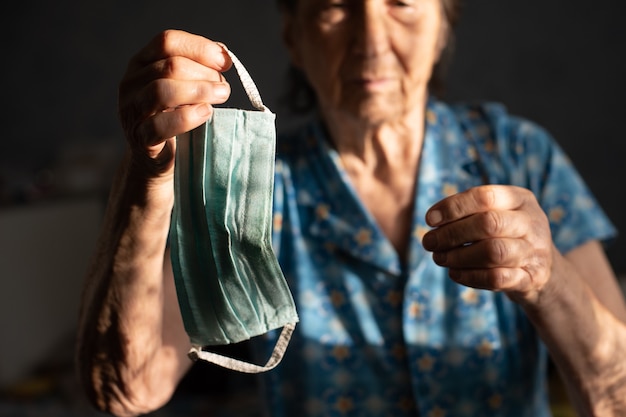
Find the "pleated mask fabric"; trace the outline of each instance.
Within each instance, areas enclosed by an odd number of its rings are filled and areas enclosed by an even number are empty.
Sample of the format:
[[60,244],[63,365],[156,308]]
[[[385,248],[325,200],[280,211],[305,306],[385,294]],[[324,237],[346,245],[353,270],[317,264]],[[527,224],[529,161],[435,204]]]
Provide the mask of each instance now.
[[[171,257],[178,300],[186,330],[192,345],[189,355],[193,360],[202,359],[230,369],[251,373],[264,372],[276,366],[282,358],[298,319],[294,302],[271,245],[272,207],[275,154],[275,116],[262,102],[256,86],[239,60],[227,48],[246,92],[256,111],[216,107],[210,120],[193,130],[177,137],[174,186],[175,197],[170,234]],[[241,342],[280,328],[281,334],[273,353],[265,365],[257,365],[210,352],[209,346]]]

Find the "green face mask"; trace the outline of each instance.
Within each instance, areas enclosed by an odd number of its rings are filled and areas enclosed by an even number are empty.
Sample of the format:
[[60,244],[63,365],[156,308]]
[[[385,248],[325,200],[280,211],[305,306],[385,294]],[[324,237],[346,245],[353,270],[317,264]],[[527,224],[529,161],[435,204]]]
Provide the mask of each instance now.
[[[261,111],[215,108],[211,119],[197,128],[178,137],[175,167],[175,199],[170,232],[171,256],[178,299],[186,331],[190,337],[192,345],[190,357],[209,361],[228,368],[253,373],[265,371],[277,365],[281,360],[298,318],[291,294],[271,246],[272,203],[275,147],[275,115],[264,106],[253,82],[237,58],[229,52],[252,104]],[[282,327],[282,332],[273,354],[264,367],[226,357],[207,351],[202,347],[240,342]]]

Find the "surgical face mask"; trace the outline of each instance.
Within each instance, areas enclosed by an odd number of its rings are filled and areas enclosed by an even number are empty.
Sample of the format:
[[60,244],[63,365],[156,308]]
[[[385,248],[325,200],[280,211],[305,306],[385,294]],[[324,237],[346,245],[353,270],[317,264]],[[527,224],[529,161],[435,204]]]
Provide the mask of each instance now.
[[[228,50],[250,100],[257,111],[250,111],[227,108],[215,108],[211,119],[197,128],[178,137],[175,165],[175,199],[170,232],[171,255],[178,300],[186,331],[193,345],[188,355],[193,359],[202,359],[231,369],[253,373],[269,370],[280,362],[298,318],[293,299],[271,246],[272,201],[275,157],[275,115],[263,105],[255,85],[237,58]],[[263,366],[252,364],[210,352],[210,346],[240,342],[282,327],[282,331],[271,358]]]

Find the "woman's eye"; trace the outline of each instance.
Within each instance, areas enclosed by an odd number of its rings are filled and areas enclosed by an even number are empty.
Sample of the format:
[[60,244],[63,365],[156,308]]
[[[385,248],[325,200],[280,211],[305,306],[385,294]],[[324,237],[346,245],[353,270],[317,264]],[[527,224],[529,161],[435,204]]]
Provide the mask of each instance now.
[[324,6],[320,12],[320,16],[321,20],[325,23],[331,24],[335,24],[339,23],[345,19],[348,13],[348,1],[336,0],[327,3],[325,7]]
[[416,5],[416,0],[391,0],[387,3],[394,7],[412,7]]
[[415,0],[393,0],[388,3],[393,7],[403,9],[414,9],[417,7],[417,3],[419,3]]
[[393,0],[388,3],[391,10],[393,14],[403,21],[408,23],[412,22],[417,18],[420,8],[417,0]]

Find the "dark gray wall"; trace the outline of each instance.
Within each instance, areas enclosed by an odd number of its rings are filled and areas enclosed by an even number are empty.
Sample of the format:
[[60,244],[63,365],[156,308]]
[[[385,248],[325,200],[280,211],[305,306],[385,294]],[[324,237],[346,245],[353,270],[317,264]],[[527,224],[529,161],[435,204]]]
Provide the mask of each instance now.
[[[626,231],[626,213],[623,208],[626,191],[626,137],[623,126],[626,116],[626,83],[623,78],[626,73],[626,32],[620,2],[613,0],[581,1],[555,1],[535,0],[525,1],[467,0],[464,15],[457,31],[457,49],[449,80],[449,99],[484,99],[500,101],[506,104],[511,112],[530,118],[547,128],[569,155],[608,214],[623,235]],[[615,268],[622,274],[626,273],[626,239],[621,235],[609,250],[610,258]]]
[[[280,43],[280,27],[273,1],[243,0],[194,2],[187,0],[152,2],[140,0],[96,2],[12,2],[12,11],[2,14],[2,75],[0,82],[3,137],[0,155],[0,186],[17,188],[40,170],[55,163],[56,156],[65,149],[86,144],[120,147],[123,142],[116,115],[116,89],[129,57],[158,31],[167,28],[180,28],[225,42],[236,52],[250,70],[270,108],[278,112],[279,126],[283,108],[277,103],[285,69],[285,53]],[[622,127],[625,110],[624,55],[626,36],[618,1],[467,0],[463,19],[458,29],[456,54],[449,81],[448,98],[453,99],[485,99],[505,102],[510,111],[537,121],[548,129],[568,153],[620,231],[626,230],[626,219],[620,205],[624,197],[626,173],[626,147]],[[626,273],[626,241],[621,237],[609,252],[614,267]],[[244,103],[241,92],[235,88],[234,106]]]

